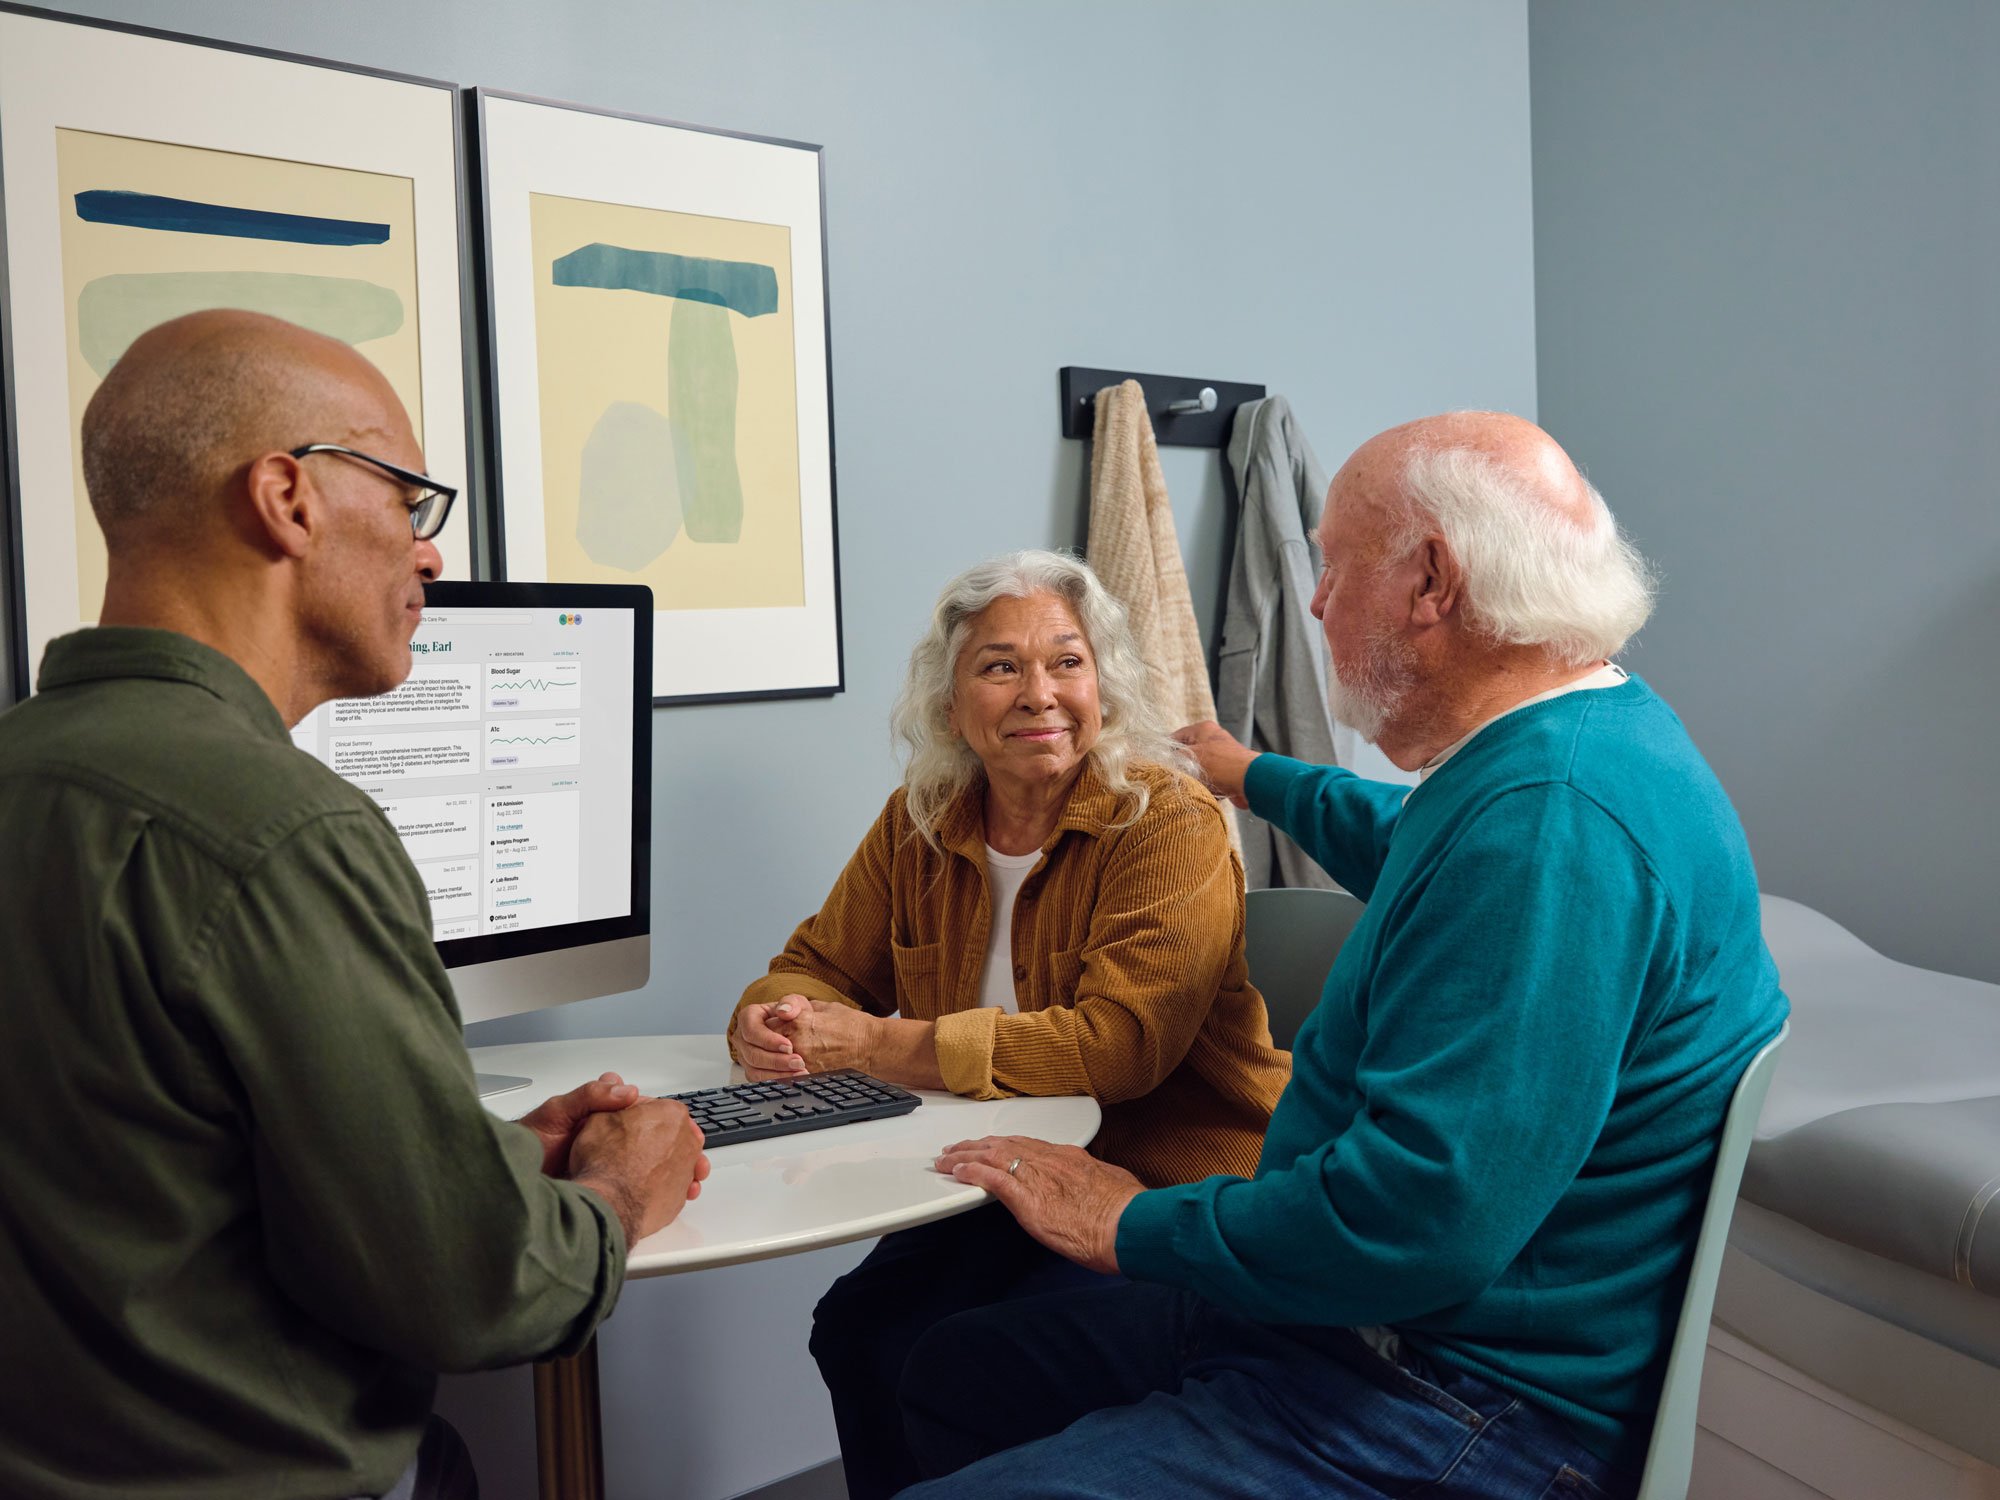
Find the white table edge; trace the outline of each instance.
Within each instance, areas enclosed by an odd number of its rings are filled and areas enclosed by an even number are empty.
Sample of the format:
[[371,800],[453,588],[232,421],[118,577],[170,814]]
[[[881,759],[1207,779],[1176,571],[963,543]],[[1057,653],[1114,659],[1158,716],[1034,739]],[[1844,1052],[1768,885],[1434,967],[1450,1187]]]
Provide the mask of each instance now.
[[[994,1199],[985,1190],[965,1184],[948,1184],[948,1189],[924,1202],[748,1239],[725,1240],[717,1244],[648,1248],[651,1240],[673,1235],[681,1219],[627,1249],[626,1279],[641,1279],[775,1259],[878,1237],[897,1230],[917,1227],[973,1210]],[[722,1038],[709,1032],[595,1038],[571,1038],[470,1048],[473,1064],[484,1070],[531,1073],[534,1085],[483,1100],[491,1113],[504,1118],[534,1105],[558,1082],[548,1076],[550,1063],[562,1075],[579,1079],[591,1070],[578,1067],[587,1055],[627,1046],[643,1053],[658,1048],[711,1051],[720,1063]],[[1047,1102],[1087,1108],[1088,1122],[1073,1122],[1066,1138],[1079,1145],[1093,1138],[1102,1124],[1101,1105],[1087,1096],[1048,1096]],[[736,1151],[754,1151],[773,1142],[715,1146],[709,1157],[717,1170],[703,1190],[714,1187],[721,1168],[736,1164]],[[1016,1101],[975,1101],[941,1091],[919,1089],[922,1097],[956,1106],[1005,1104]],[[804,1146],[807,1136],[782,1137],[790,1147]],[[1021,1102],[1041,1102],[1026,1095]]]
[[823,1249],[877,1237],[896,1230],[916,1227],[969,1211],[991,1196],[982,1189],[967,1189],[969,1197],[943,1198],[923,1210],[859,1220],[830,1231],[814,1231],[763,1240],[752,1246],[732,1246],[706,1253],[702,1251],[646,1251],[643,1239],[636,1250],[628,1251],[626,1278],[633,1279],[744,1264]]

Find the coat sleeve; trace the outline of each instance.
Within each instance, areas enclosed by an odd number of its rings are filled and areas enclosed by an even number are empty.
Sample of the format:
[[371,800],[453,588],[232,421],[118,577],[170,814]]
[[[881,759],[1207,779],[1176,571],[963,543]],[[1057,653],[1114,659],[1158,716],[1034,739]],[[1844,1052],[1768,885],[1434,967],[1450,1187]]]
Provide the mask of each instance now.
[[[1217,722],[1252,749],[1273,750],[1311,763],[1334,764],[1334,731],[1327,703],[1327,646],[1309,607],[1318,581],[1312,536],[1328,481],[1283,397],[1273,397],[1238,409],[1228,454],[1241,504],[1217,669]],[[1328,885],[1332,882],[1286,838],[1253,815],[1239,814],[1248,885]]]

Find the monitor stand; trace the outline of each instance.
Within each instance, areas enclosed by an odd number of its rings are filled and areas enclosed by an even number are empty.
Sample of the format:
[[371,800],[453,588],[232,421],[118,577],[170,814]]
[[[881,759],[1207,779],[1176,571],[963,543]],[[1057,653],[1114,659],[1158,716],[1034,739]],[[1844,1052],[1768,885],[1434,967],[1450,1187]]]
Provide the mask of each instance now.
[[483,1099],[526,1087],[533,1081],[526,1076],[484,1073],[475,1073],[475,1080],[478,1096]]

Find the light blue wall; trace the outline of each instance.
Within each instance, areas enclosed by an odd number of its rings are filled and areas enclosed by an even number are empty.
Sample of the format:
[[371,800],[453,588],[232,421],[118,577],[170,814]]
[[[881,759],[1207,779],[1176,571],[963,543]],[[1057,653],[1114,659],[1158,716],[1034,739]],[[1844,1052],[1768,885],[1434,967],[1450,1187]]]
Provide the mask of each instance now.
[[[643,992],[476,1028],[473,1040],[716,1029],[738,992],[819,900],[896,778],[885,721],[905,656],[944,577],[983,554],[1081,539],[1086,451],[1057,435],[1056,369],[1071,362],[1259,381],[1288,396],[1330,462],[1388,423],[1455,405],[1535,411],[1527,31],[1523,0],[1440,3],[955,3],[750,3],[353,0],[323,7],[244,0],[123,1],[75,10],[436,77],[825,144],[847,693],[834,699],[660,711],[656,716],[655,977]],[[809,1306],[854,1250],[632,1286],[604,1337],[607,1461],[614,1495],[721,1496],[832,1456],[831,1422],[803,1346]],[[527,1379],[516,1372],[447,1385],[446,1407],[473,1432],[493,1500],[530,1493]],[[1168,449],[1165,460],[1199,612],[1212,624],[1228,536],[1216,454]],[[679,1367],[694,1354],[708,1363],[698,1380]]]
[[1765,888],[1815,905],[1894,958],[2000,980],[1993,867],[2000,850],[2000,800],[1993,777],[2000,708],[2000,10],[1988,0],[1765,0],[1535,1],[1531,8],[1536,264],[1541,412],[1666,574],[1663,605],[1630,661],[1674,702],[1743,813]]

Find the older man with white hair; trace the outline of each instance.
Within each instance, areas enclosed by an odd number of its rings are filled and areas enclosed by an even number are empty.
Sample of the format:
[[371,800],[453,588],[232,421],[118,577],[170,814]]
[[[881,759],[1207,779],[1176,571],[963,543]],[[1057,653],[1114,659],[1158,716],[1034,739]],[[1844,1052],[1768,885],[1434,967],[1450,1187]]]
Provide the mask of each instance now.
[[1002,1496],[1617,1496],[1636,1488],[1723,1117],[1736,1078],[1788,1009],[1764,943],[1748,842],[1721,787],[1664,701],[1611,661],[1650,613],[1651,581],[1601,499],[1548,434],[1513,416],[1474,411],[1392,428],[1360,447],[1332,481],[1319,536],[1326,563],[1313,605],[1331,645],[1334,709],[1422,781],[1413,790],[1246,749],[1212,723],[1182,731],[1212,785],[1280,827],[1368,906],[1295,1043],[1293,1079],[1275,1111],[1256,1174],[1151,1190],[1081,1152],[1011,1137],[960,1144],[939,1166],[996,1194],[1044,1244],[1129,1281],[942,1323],[911,1359],[901,1395],[913,1447],[935,1480],[910,1494]]

